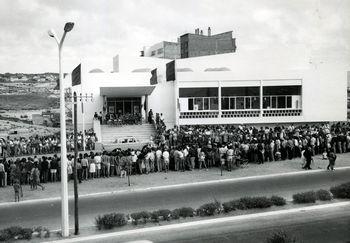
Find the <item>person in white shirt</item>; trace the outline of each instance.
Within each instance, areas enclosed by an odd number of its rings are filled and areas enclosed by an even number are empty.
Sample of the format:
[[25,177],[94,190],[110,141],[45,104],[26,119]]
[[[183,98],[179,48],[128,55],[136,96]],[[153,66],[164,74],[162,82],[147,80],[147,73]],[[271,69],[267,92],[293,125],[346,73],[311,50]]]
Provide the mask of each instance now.
[[163,156],[164,166],[164,167],[165,172],[166,174],[169,169],[169,158],[170,156],[168,151],[166,150],[164,150],[162,156]]
[[157,171],[160,172],[161,172],[163,168],[162,157],[162,151],[158,148],[156,152],[156,157]]
[[95,155],[94,159],[96,167],[97,178],[99,178],[101,174],[101,165],[102,159],[100,155],[100,153],[96,153],[96,157]]

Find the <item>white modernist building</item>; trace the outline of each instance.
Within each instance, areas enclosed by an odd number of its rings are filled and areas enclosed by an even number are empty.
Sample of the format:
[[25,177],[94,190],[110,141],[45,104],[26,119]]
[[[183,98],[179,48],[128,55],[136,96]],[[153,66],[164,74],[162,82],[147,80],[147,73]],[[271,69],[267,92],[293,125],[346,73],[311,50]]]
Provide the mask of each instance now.
[[[78,127],[82,129],[83,120],[85,129],[93,126],[92,119],[95,112],[103,111],[117,114],[140,113],[145,119],[150,108],[155,113],[163,113],[167,126],[193,124],[249,124],[313,122],[345,121],[347,114],[347,75],[346,68],[329,63],[312,61],[307,55],[298,54],[295,50],[241,52],[182,59],[176,60],[176,81],[166,81],[166,64],[172,60],[144,57],[119,57],[114,59],[112,72],[104,67],[91,66],[88,61],[81,62],[81,84],[73,87],[73,91],[84,94],[93,94],[93,101],[84,102],[84,115],[79,108],[78,115]],[[151,70],[157,68],[157,85],[150,85]],[[71,78],[68,74],[66,83],[70,83]]]

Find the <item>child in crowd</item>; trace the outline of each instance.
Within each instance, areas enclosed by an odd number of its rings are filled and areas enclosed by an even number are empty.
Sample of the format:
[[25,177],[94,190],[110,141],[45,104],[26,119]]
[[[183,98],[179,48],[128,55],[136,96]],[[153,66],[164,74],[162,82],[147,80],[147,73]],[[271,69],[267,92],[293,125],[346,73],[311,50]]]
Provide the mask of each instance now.
[[20,200],[20,196],[23,197],[23,192],[22,187],[19,180],[17,179],[15,179],[14,182],[13,186],[15,195],[15,202],[19,202]]

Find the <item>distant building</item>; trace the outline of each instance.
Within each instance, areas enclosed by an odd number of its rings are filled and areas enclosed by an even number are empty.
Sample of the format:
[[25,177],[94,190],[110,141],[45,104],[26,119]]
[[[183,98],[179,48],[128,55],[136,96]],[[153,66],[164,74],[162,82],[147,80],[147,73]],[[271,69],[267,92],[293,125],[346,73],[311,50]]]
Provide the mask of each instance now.
[[163,41],[161,42],[156,44],[142,51],[141,56],[149,57],[153,57],[169,59],[175,59],[175,58],[179,59],[180,57],[180,44],[175,42],[171,42]]
[[187,33],[183,35],[178,38],[178,42],[171,42],[163,41],[152,46],[148,48],[144,48],[141,52],[141,56],[162,58],[169,59],[174,59],[194,57],[228,53],[232,53],[236,51],[236,45],[235,38],[232,38],[232,31],[230,31],[214,35],[211,34],[211,28],[208,26],[207,35],[203,34],[203,30],[197,28],[194,33]]
[[204,35],[202,30],[196,29],[194,34],[190,33],[185,34],[180,37],[181,58],[185,58],[202,56],[220,54],[236,52],[236,47],[235,38],[232,38],[232,31],[230,31],[214,35],[211,35],[211,30],[209,26],[207,34],[208,35]]

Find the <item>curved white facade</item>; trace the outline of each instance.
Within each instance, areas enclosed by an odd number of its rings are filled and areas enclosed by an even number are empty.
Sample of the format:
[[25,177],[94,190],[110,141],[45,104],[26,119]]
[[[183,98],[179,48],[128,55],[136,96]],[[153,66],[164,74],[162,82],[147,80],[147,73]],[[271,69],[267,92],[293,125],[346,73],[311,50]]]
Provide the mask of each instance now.
[[[144,118],[147,110],[152,109],[154,113],[163,113],[167,125],[204,124],[255,123],[282,123],[336,121],[345,121],[347,113],[347,76],[346,67],[340,67],[329,63],[315,64],[310,62],[306,55],[300,55],[294,51],[290,50],[281,55],[270,51],[266,52],[234,53],[183,59],[176,60],[176,68],[185,72],[176,72],[176,81],[165,81],[165,64],[172,60],[142,57],[128,58],[119,57],[119,72],[111,73],[89,73],[90,69],[97,68],[107,69],[102,67],[89,67],[87,63],[82,62],[82,84],[72,88],[79,93],[93,94],[93,101],[89,100],[84,103],[85,130],[92,126],[92,118],[95,112],[106,110],[115,111],[106,104],[108,98],[115,97],[139,97],[142,105],[138,109]],[[150,85],[151,72],[131,72],[136,69],[154,69],[157,68],[158,85]],[[196,89],[211,92],[210,97],[198,97]],[[204,72],[208,68],[219,68],[225,67],[232,71],[218,71]],[[80,129],[83,121],[81,109],[78,110],[78,121]],[[70,82],[70,77],[66,76],[66,83]],[[287,93],[290,86],[291,94]],[[232,91],[234,95],[227,94]],[[189,97],[183,96],[189,93]]]

